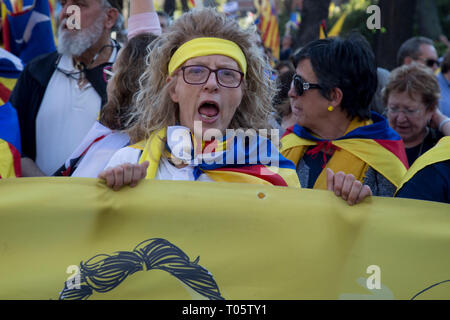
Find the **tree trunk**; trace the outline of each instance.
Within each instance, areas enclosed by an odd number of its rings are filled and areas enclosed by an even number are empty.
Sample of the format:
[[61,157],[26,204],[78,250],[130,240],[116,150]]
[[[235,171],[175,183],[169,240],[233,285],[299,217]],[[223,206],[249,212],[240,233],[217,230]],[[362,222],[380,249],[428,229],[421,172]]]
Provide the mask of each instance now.
[[328,18],[328,11],[331,0],[303,0],[303,9],[301,13],[302,19],[294,44],[295,48],[302,46],[314,40],[319,39],[320,25],[321,21]]
[[396,58],[398,49],[399,49],[403,42],[413,36],[414,17],[416,5],[416,0],[398,0],[394,1],[390,0],[379,0],[379,5],[381,13],[381,26],[385,28],[386,32],[382,33],[378,30],[375,39],[374,49],[378,66],[391,70],[397,66]]
[[436,4],[435,0],[417,0],[417,6],[418,30],[418,34],[422,36],[428,37],[436,41],[442,33],[442,29],[440,23]]

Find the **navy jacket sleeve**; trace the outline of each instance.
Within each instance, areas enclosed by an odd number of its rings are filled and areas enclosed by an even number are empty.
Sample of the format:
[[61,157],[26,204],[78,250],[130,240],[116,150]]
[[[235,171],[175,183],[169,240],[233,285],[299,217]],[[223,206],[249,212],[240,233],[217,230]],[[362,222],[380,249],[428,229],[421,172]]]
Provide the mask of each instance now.
[[397,194],[397,197],[425,200],[442,202],[446,203],[450,203],[450,160],[439,162],[428,166],[419,171],[401,188]]

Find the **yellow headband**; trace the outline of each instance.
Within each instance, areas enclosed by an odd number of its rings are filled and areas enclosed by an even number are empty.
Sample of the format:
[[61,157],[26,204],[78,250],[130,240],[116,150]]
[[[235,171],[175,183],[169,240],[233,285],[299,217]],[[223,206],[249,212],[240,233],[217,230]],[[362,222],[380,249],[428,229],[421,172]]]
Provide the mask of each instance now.
[[206,37],[196,38],[185,43],[176,50],[169,63],[168,70],[170,75],[185,62],[190,59],[195,57],[213,55],[222,55],[227,56],[235,60],[238,64],[245,77],[247,66],[246,59],[244,54],[238,45],[231,41],[220,38]]

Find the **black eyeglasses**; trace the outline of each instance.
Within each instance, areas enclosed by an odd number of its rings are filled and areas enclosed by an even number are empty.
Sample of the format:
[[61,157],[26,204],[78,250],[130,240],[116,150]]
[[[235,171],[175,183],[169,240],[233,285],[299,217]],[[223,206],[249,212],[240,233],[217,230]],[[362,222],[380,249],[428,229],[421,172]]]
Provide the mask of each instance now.
[[303,95],[304,92],[311,89],[320,89],[322,88],[320,85],[316,84],[309,83],[304,80],[303,79],[300,75],[296,74],[293,75],[292,84],[293,84],[296,91],[296,94],[299,96]]
[[214,70],[202,65],[193,65],[181,67],[183,74],[183,78],[186,83],[194,85],[199,85],[203,84],[207,82],[212,72],[216,73],[215,74],[217,83],[223,87],[230,88],[236,88],[240,86],[244,74],[241,72],[233,69],[223,68],[218,69]]

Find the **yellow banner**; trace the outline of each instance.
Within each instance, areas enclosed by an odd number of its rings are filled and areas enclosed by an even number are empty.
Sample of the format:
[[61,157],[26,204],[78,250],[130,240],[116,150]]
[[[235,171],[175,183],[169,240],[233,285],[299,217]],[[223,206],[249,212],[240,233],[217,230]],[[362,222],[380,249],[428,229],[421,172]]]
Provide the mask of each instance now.
[[82,178],[21,178],[0,180],[0,299],[303,299],[450,299],[450,213],[448,204],[412,200],[374,197],[352,207],[327,191],[226,183],[155,181],[142,181],[139,186],[114,192],[98,180]]

